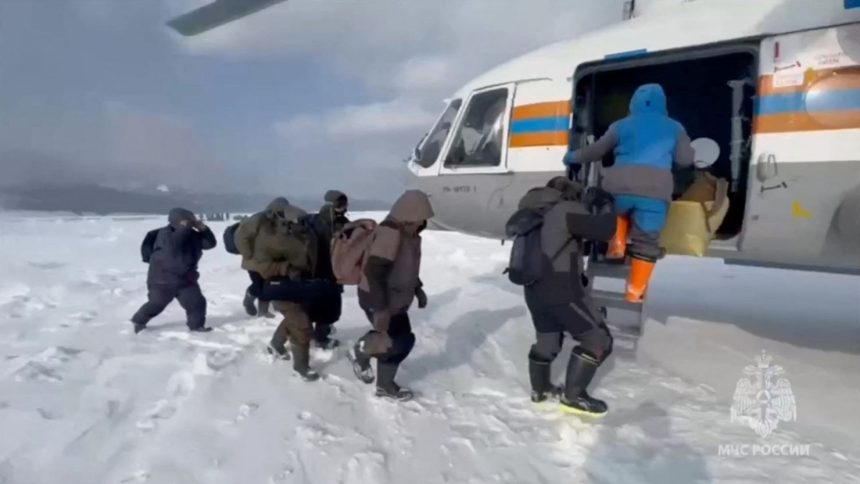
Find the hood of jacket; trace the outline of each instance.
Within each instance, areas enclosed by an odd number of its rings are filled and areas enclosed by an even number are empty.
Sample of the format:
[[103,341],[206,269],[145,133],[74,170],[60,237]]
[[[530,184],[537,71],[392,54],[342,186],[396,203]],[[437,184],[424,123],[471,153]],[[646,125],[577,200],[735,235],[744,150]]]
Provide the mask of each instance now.
[[267,216],[273,218],[276,212],[284,211],[291,207],[289,201],[283,197],[279,197],[272,200],[267,206],[265,211]]
[[668,115],[667,104],[667,99],[663,88],[658,84],[646,84],[639,87],[635,92],[630,103],[630,114],[659,114]]
[[348,203],[348,199],[347,195],[340,191],[336,190],[330,190],[325,193],[324,197],[324,201],[328,204],[332,205],[336,208],[345,208]]
[[401,222],[421,222],[431,219],[434,215],[433,210],[428,197],[425,193],[419,190],[407,190],[394,203],[389,214],[389,218]]
[[177,207],[170,210],[168,216],[168,222],[170,226],[174,228],[178,228],[183,220],[189,221],[189,224],[193,223],[196,218],[193,212],[186,209]]

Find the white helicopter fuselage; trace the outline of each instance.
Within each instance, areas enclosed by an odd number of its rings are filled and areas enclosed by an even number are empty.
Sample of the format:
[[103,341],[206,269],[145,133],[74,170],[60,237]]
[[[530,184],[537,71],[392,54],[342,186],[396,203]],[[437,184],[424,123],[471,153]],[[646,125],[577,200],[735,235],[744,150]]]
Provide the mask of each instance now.
[[[504,225],[525,191],[565,172],[561,161],[566,151],[603,134],[609,123],[626,115],[627,103],[636,85],[657,81],[668,91],[670,115],[684,124],[691,138],[715,138],[724,154],[714,167],[731,183],[731,210],[708,254],[739,263],[785,266],[837,272],[860,272],[860,9],[845,0],[804,2],[725,0],[692,2],[645,15],[572,40],[551,45],[501,65],[460,88],[409,161],[413,185],[430,194],[436,214],[435,223],[444,228],[487,237],[504,238]],[[588,172],[589,182],[593,182],[601,168]]]

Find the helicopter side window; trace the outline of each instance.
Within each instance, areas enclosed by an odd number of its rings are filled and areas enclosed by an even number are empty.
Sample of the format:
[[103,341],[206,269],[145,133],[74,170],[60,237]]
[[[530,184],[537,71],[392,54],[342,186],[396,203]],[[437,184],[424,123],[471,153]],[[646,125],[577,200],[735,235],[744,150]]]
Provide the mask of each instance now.
[[451,127],[462,104],[462,100],[456,99],[449,104],[434,127],[419,145],[416,150],[414,159],[415,163],[424,168],[430,168],[437,160],[444,144],[448,137]]
[[445,167],[492,167],[500,165],[502,157],[502,149],[504,145],[505,128],[504,123],[508,99],[508,89],[504,88],[482,92],[474,95],[471,99],[469,105],[458,129],[445,161]]

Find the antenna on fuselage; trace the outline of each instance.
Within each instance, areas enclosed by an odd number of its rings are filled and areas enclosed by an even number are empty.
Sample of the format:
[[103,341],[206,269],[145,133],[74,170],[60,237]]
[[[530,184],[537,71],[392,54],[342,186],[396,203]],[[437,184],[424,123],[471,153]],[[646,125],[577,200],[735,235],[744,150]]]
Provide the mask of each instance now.
[[625,0],[623,8],[623,20],[627,20],[631,19],[635,16],[635,12],[636,0]]

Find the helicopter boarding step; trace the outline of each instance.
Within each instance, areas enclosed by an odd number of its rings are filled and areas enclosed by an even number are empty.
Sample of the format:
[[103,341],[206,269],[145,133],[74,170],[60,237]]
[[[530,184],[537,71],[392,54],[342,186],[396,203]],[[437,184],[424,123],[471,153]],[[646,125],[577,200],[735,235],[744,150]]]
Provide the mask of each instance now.
[[[628,311],[641,315],[643,304],[628,302],[625,298],[625,294],[623,289],[619,292],[593,288],[591,291],[592,299],[598,306],[606,308]],[[622,289],[628,276],[630,269],[629,264],[613,263],[600,261],[596,262],[592,261],[588,267],[588,275],[593,287],[595,279],[612,279],[620,282]]]

